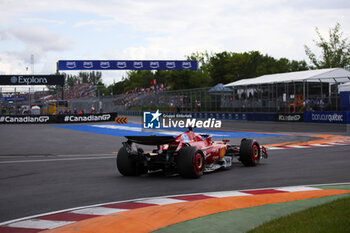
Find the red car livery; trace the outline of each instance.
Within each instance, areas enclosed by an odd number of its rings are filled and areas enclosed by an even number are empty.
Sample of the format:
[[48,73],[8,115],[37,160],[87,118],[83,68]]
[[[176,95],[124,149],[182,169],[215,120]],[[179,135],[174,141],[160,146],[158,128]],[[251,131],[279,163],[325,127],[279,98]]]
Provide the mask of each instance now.
[[[259,162],[261,158],[267,158],[268,156],[265,148],[260,146],[258,142],[252,139],[242,139],[240,145],[232,145],[228,144],[229,140],[213,141],[211,135],[193,133],[192,128],[176,137],[168,136],[126,136],[127,141],[123,142],[123,146],[119,151],[117,157],[117,168],[120,173],[125,176],[135,176],[145,174],[152,171],[163,170],[167,175],[178,174],[186,178],[197,178],[207,172],[211,172],[219,169],[231,167],[235,157],[246,166],[256,166]],[[137,145],[151,145],[158,146],[149,152],[146,152]]]

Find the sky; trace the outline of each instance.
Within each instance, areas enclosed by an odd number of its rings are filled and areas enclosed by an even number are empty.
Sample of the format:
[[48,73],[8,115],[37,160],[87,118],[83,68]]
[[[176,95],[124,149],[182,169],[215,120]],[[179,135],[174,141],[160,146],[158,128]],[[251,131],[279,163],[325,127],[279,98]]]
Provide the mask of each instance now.
[[[192,53],[208,51],[214,53],[225,51],[232,52],[246,52],[256,50],[277,58],[283,57],[296,60],[305,60],[309,62],[304,50],[304,45],[310,46],[312,50],[317,51],[313,41],[317,38],[315,27],[327,38],[329,29],[340,23],[344,37],[350,37],[350,0],[292,0],[178,0],[174,1],[152,0],[0,0],[0,74],[55,74],[57,60],[122,60],[126,59],[163,60],[182,60]],[[126,71],[103,71],[103,82],[108,85],[120,81]]]

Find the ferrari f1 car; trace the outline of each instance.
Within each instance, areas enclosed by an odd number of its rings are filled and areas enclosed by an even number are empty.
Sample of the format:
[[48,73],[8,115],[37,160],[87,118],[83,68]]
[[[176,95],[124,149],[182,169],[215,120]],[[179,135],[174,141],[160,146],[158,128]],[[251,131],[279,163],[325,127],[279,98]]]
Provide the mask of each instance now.
[[[230,140],[214,141],[210,135],[194,133],[190,127],[189,130],[175,137],[171,136],[126,136],[127,141],[123,143],[123,147],[119,150],[116,161],[119,172],[125,176],[136,176],[148,173],[150,171],[154,171],[162,169],[166,174],[173,174],[177,173],[186,178],[197,178],[203,175],[203,173],[210,172],[223,168],[228,168],[232,166],[235,157],[245,166],[256,166],[259,162],[261,158],[267,158],[268,156],[266,149],[253,139],[242,139],[240,145],[233,145],[227,144]],[[137,144],[158,146],[150,152],[146,152]]]

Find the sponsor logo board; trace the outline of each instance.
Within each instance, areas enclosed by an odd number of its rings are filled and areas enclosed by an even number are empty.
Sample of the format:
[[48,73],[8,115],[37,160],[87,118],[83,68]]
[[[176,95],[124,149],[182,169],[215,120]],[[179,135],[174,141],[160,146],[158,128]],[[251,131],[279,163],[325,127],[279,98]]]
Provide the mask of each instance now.
[[50,117],[48,116],[3,116],[1,117],[0,118],[0,123],[48,123],[50,119]]
[[111,119],[111,114],[105,114],[101,115],[91,115],[75,116],[64,116],[64,122],[68,123],[69,122],[88,122],[103,121],[107,121]]
[[19,123],[74,123],[95,122],[110,121],[114,120],[115,117],[117,117],[117,113],[107,113],[103,114],[98,114],[76,115],[42,115],[36,116],[32,115],[26,116],[0,116],[0,124],[5,124],[10,123],[8,124]]
[[305,115],[304,118],[306,122],[312,122],[331,123],[347,123],[347,121],[346,112],[339,111],[339,112],[332,111],[326,112],[317,111],[315,112],[305,112],[304,115]]
[[205,120],[193,118],[191,114],[161,114],[158,109],[156,112],[143,112],[143,129],[177,128],[190,128],[188,127],[197,128],[221,128],[223,122],[212,117]]
[[275,117],[275,121],[286,122],[303,122],[304,120],[303,114],[276,114]]
[[0,85],[64,85],[64,76],[62,75],[0,75]]
[[137,60],[79,60],[62,60],[58,62],[58,66],[59,70],[136,70],[140,69],[143,70],[181,70],[186,69],[193,70],[197,70],[198,64],[199,63],[195,60]]

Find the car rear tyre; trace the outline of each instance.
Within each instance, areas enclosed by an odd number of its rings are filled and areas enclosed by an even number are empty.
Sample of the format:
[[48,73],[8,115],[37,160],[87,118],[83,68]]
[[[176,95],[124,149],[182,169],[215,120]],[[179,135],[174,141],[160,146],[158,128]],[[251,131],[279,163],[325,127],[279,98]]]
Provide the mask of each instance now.
[[205,164],[205,160],[203,155],[201,151],[197,150],[197,148],[195,147],[184,147],[179,150],[177,157],[177,168],[180,175],[186,178],[198,178],[203,175],[204,168]]
[[255,166],[259,163],[260,159],[260,147],[258,143],[254,140],[250,139],[242,139],[240,146],[240,161],[246,166]]
[[125,147],[122,147],[119,151],[117,155],[116,162],[118,171],[123,175],[126,176],[136,176],[147,173],[147,169],[142,163],[138,163],[134,158],[132,158],[126,150]]

